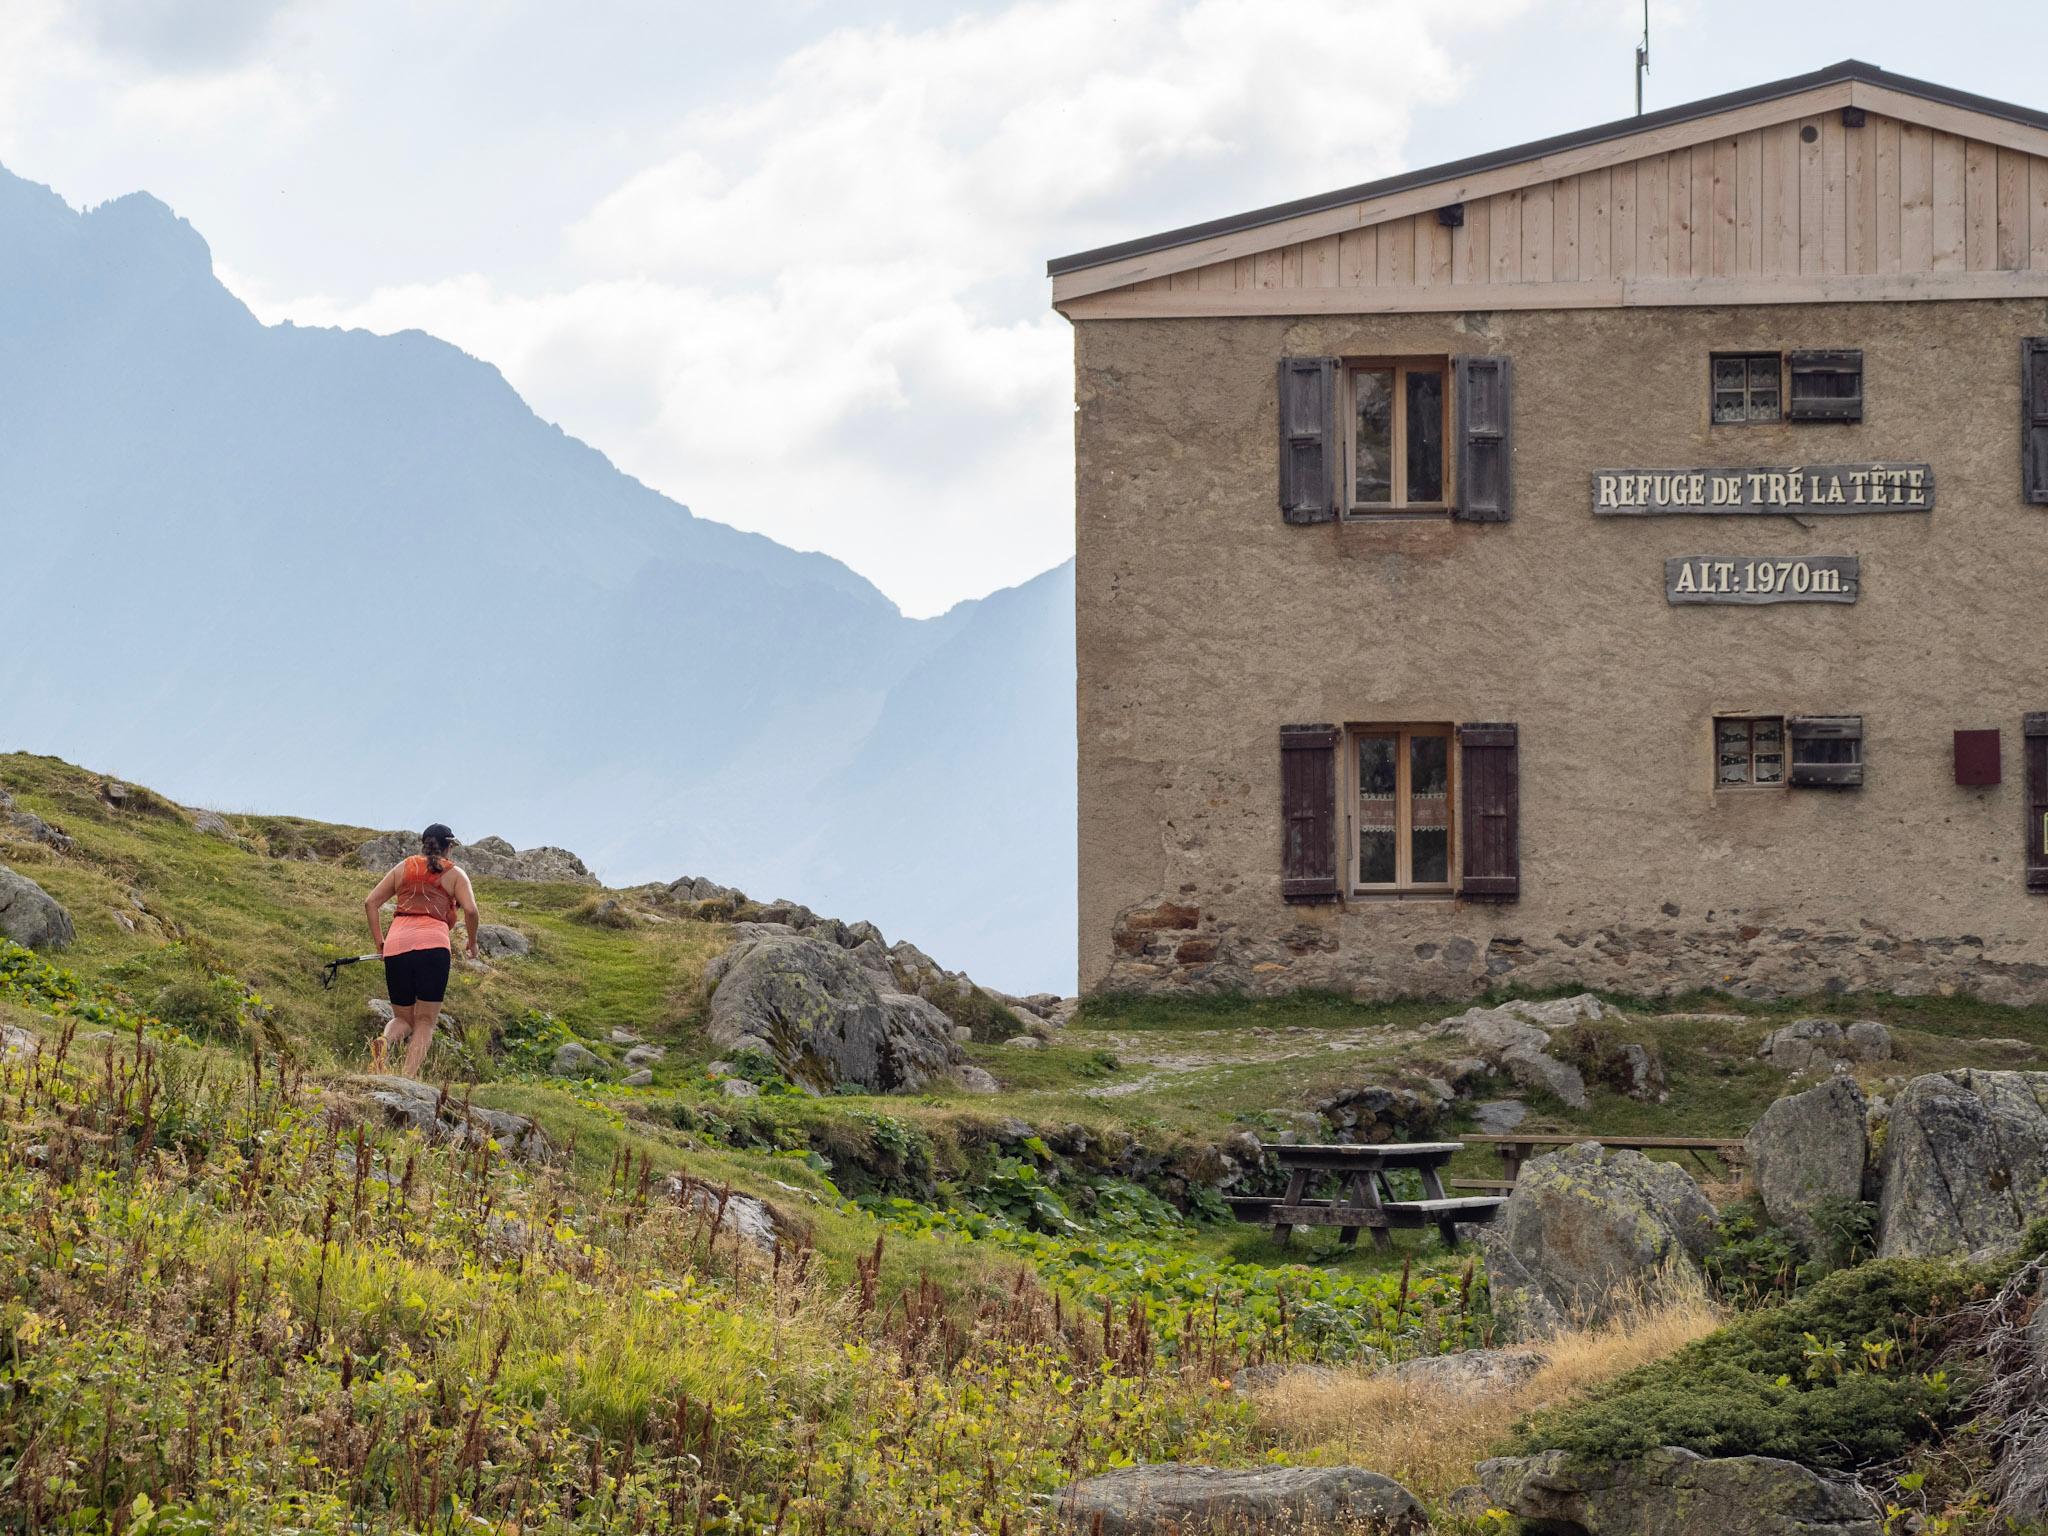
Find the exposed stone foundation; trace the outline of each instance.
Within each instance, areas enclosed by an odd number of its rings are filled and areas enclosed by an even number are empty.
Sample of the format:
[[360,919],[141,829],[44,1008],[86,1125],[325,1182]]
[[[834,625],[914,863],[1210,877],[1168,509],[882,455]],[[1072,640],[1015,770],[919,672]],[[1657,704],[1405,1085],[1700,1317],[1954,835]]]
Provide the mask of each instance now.
[[1379,912],[1337,907],[1288,909],[1298,920],[1263,930],[1202,909],[1184,896],[1124,912],[1114,930],[1114,961],[1099,990],[1147,993],[1242,992],[1259,996],[1319,988],[1368,999],[1414,996],[1460,998],[1511,987],[1531,991],[1581,987],[1651,998],[1710,988],[1753,999],[1874,991],[1906,995],[1973,995],[1990,1002],[2017,1005],[2048,1000],[2048,965],[2000,957],[2000,951],[2019,948],[1975,935],[1912,939],[1865,921],[1854,932],[1735,920],[1687,924],[1666,904],[1666,922],[1564,929],[1553,933],[1484,934],[1466,907]]

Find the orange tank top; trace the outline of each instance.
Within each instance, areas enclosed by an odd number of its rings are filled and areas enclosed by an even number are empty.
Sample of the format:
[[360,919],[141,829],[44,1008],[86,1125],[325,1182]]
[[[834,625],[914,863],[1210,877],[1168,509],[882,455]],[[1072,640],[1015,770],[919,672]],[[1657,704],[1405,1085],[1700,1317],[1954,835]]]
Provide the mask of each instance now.
[[413,855],[403,862],[395,903],[395,912],[382,951],[388,955],[424,949],[452,948],[451,933],[457,903],[441,884],[442,875],[432,871],[425,856]]

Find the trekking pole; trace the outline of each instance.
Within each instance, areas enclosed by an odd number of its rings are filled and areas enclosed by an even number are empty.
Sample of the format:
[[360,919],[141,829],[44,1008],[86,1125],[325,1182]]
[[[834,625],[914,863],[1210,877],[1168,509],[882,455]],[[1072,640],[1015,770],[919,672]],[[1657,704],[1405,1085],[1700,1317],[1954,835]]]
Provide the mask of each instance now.
[[340,968],[365,962],[381,960],[382,956],[378,954],[364,954],[340,958],[327,962],[323,968],[322,989],[330,989],[336,980]]

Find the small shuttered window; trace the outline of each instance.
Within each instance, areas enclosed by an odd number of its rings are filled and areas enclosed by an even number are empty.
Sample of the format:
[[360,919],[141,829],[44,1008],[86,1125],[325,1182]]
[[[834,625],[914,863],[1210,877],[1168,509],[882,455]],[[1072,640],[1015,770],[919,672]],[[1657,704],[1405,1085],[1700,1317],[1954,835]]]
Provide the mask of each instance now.
[[1508,521],[1512,514],[1512,372],[1510,360],[1503,356],[1454,358],[1454,410],[1456,449],[1456,503],[1453,516],[1464,521],[1491,522]]
[[1465,899],[1504,902],[1519,898],[1519,798],[1518,731],[1514,723],[1492,722],[1461,725],[1457,732],[1460,753],[1461,807],[1460,845],[1462,849],[1459,894]]
[[1785,417],[1794,422],[1857,422],[1863,419],[1863,355],[1859,349],[1797,350],[1789,354],[1789,389]]
[[1791,760],[1788,781],[1794,787],[1860,787],[1864,781],[1863,746],[1863,722],[1860,716],[1793,716],[1786,721]]
[[2048,337],[2025,338],[2022,343],[2022,413],[2021,434],[2023,495],[2029,503],[2048,504]]
[[1282,725],[1280,736],[1282,851],[1282,897],[1289,901],[1325,901],[1335,899],[1339,892],[1336,826],[1336,769],[1339,732],[1333,724]]
[[2048,712],[2027,714],[2023,719],[2026,823],[2025,838],[2025,880],[2028,891],[2048,893]]

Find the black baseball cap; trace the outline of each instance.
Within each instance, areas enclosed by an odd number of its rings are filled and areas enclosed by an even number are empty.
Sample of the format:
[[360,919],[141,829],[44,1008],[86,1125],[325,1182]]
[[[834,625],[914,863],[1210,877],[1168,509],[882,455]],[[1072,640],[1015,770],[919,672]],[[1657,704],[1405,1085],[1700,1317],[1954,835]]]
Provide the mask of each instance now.
[[422,837],[423,841],[437,840],[453,844],[456,840],[451,829],[446,824],[434,823],[425,828]]

